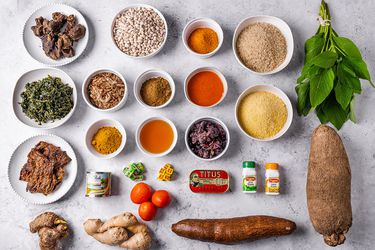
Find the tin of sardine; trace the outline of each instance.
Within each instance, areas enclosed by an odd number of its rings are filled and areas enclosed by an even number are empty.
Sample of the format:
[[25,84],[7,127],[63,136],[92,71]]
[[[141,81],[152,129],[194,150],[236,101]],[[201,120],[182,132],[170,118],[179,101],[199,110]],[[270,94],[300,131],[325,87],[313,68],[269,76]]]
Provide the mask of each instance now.
[[189,186],[192,192],[197,193],[226,193],[229,189],[229,175],[226,171],[222,170],[194,170],[189,177]]

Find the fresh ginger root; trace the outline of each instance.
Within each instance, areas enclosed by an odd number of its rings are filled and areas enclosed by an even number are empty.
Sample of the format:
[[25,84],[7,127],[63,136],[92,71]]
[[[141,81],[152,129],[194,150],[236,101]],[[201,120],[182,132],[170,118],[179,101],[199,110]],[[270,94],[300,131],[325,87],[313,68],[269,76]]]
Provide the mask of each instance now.
[[86,232],[86,233],[93,237],[100,242],[104,244],[113,245],[118,245],[122,242],[128,239],[128,234],[125,228],[121,227],[114,227],[110,228],[102,233],[98,233],[98,230],[103,223],[101,220],[97,219],[88,219],[84,224],[84,228]]
[[98,230],[98,232],[103,232],[107,230],[112,227],[120,227],[127,228],[127,227],[135,224],[138,222],[136,217],[132,214],[128,212],[125,212],[125,213],[113,217],[105,222]]
[[[123,214],[115,216],[103,223],[100,219],[88,219],[84,224],[84,228],[87,234],[93,237],[100,242],[104,244],[111,245],[115,245],[132,250],[141,250],[150,249],[152,240],[148,228],[145,224],[139,223],[137,219],[133,214],[129,213],[123,213]],[[133,234],[129,239],[128,235],[128,231]]]
[[30,230],[33,234],[34,233],[38,232],[40,239],[39,245],[41,250],[53,250],[57,249],[58,240],[62,239],[68,235],[68,229],[67,222],[61,217],[52,212],[46,212],[39,215],[29,224]]
[[149,249],[151,246],[151,242],[152,240],[150,234],[145,232],[140,232],[135,234],[128,240],[121,243],[123,244],[120,244],[120,247],[129,249],[134,250],[140,250]]

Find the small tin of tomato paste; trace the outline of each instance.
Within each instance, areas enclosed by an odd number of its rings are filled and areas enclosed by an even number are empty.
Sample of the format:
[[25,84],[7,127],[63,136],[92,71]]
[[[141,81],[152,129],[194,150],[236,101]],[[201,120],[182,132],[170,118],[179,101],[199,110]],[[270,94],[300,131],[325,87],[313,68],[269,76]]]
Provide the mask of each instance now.
[[87,172],[86,173],[86,197],[106,197],[111,195],[111,172],[99,172],[89,171]]
[[197,193],[226,193],[229,189],[229,175],[226,171],[222,170],[194,170],[189,177],[189,186],[192,192]]

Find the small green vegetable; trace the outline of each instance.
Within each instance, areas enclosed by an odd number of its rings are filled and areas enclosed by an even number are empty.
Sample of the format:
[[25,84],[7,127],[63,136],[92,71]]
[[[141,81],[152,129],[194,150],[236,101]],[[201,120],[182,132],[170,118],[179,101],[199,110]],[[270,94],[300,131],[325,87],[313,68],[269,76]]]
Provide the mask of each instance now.
[[35,120],[39,125],[52,121],[64,118],[72,109],[74,104],[72,99],[73,89],[69,85],[62,82],[60,78],[49,76],[46,78],[26,84],[25,91],[21,93],[22,102],[20,104],[24,113],[31,119]]
[[349,39],[344,37],[339,37],[332,27],[330,20],[330,13],[327,4],[322,0],[319,14],[321,18],[321,24],[316,34],[305,42],[305,64],[302,70],[301,75],[297,80],[296,92],[298,97],[297,104],[297,108],[298,114],[306,116],[310,111],[315,110],[318,117],[321,123],[326,123],[330,122],[339,130],[348,119],[356,122],[354,110],[354,94],[361,94],[361,87],[360,78],[368,81],[374,87],[366,64],[363,59],[359,50],[355,44]]

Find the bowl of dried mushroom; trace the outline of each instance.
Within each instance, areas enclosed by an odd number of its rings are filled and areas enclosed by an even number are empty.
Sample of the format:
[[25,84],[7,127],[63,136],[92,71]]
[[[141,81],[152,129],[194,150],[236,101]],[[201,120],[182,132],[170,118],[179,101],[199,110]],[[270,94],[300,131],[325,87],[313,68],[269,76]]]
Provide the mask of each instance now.
[[128,97],[128,91],[126,82],[123,76],[118,72],[112,69],[98,69],[89,74],[86,78],[82,87],[82,94],[84,99],[88,106],[92,108],[97,111],[106,112],[113,112],[118,110],[122,108],[126,101]]
[[131,58],[149,58],[159,53],[166,43],[168,30],[166,21],[162,13],[152,6],[144,4],[135,4],[126,7],[116,15],[112,23],[111,33],[112,39],[117,48],[127,56]]
[[89,39],[89,27],[84,17],[79,11],[74,8],[64,4],[55,4],[51,3],[38,9],[32,13],[25,23],[22,34],[24,46],[29,55],[39,62],[47,66],[62,66],[72,62],[80,56],[86,49]]

